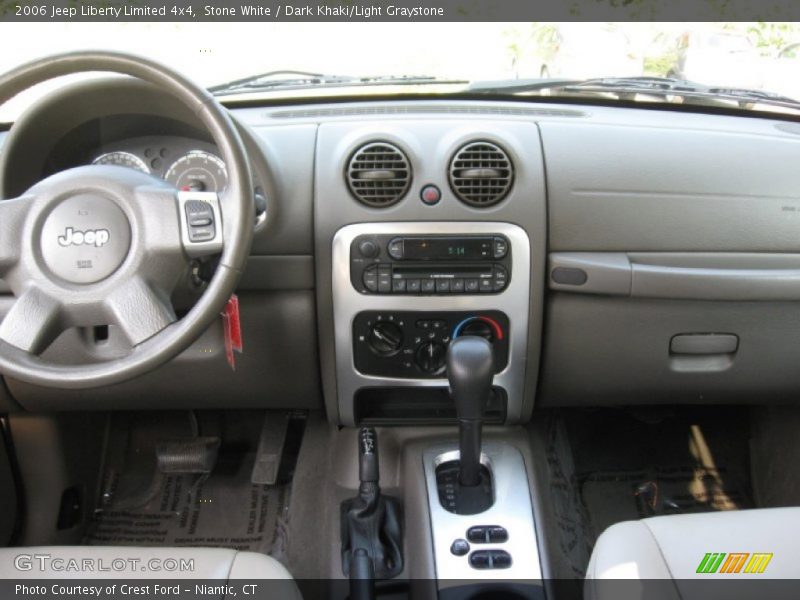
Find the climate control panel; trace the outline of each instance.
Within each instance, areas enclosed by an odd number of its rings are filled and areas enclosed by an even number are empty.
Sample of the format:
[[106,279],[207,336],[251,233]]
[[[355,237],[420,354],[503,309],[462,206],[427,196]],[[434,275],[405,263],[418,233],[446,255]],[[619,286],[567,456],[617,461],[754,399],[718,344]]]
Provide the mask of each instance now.
[[367,311],[357,314],[353,321],[353,353],[356,370],[365,375],[405,378],[440,378],[444,376],[447,348],[452,339],[466,335],[477,335],[485,338],[493,345],[495,361],[495,373],[501,372],[508,365],[509,351],[509,322],[505,313],[491,310],[476,312],[450,311],[435,312],[425,311]]

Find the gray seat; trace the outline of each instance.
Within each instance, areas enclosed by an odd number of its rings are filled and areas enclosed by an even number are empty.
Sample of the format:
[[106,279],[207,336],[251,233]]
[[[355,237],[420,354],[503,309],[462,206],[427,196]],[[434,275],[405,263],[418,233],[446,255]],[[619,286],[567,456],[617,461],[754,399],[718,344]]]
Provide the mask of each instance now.
[[[800,579],[800,507],[663,516],[615,524],[602,533],[595,545],[586,574],[585,598],[597,600],[620,596],[620,587],[601,581],[648,580],[664,582],[659,588],[658,598],[694,598],[705,589],[692,582],[729,580],[752,581]],[[634,588],[651,597],[655,588],[651,585]]]
[[55,546],[47,547],[0,548],[0,579],[174,579],[217,580],[222,584],[239,580],[274,580],[275,589],[271,597],[292,600],[301,600],[301,595],[289,572],[276,560],[263,554],[225,549],[205,548]]

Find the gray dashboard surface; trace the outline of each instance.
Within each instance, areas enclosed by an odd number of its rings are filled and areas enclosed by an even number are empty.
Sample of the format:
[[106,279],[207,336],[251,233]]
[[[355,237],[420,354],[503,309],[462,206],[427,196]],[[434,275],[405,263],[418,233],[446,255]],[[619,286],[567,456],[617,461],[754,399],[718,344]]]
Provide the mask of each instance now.
[[[703,278],[697,267],[720,271],[732,288],[743,289],[734,272],[742,265],[757,272],[764,263],[796,269],[800,242],[800,126],[779,120],[601,106],[451,101],[398,101],[327,104],[300,107],[238,108],[231,111],[247,133],[250,152],[273,176],[267,225],[258,231],[242,290],[253,290],[248,313],[260,335],[251,358],[265,370],[259,375],[252,373],[226,405],[319,402],[321,385],[330,419],[338,421],[333,345],[334,330],[331,287],[331,244],[336,231],[348,224],[381,222],[492,221],[519,224],[532,240],[530,322],[523,420],[535,402],[542,405],[647,402],[767,402],[788,397],[797,388],[795,340],[800,336],[800,317],[785,296],[747,296],[732,298]],[[448,159],[460,142],[481,138],[496,139],[512,153],[520,179],[511,196],[494,208],[479,210],[461,205],[452,195],[446,177]],[[589,274],[592,293],[553,284],[546,269],[547,252],[556,257],[621,255],[641,266],[648,278],[659,269],[688,269],[702,295],[714,292],[703,299],[679,294],[669,284],[636,299],[632,277],[629,291],[603,287],[602,276]],[[415,177],[407,199],[383,211],[360,206],[347,191],[343,176],[346,157],[359,143],[376,139],[391,140],[408,152]],[[740,340],[736,352],[689,362],[670,353],[670,341],[676,334],[733,334]],[[277,370],[281,361],[270,358],[289,330],[293,331],[291,351],[305,357],[301,382],[283,382],[294,369]],[[183,366],[166,369],[146,382],[156,396],[172,390],[173,379],[189,372]],[[28,405],[47,409],[49,394],[12,383],[12,388]],[[223,403],[215,383],[197,367],[197,389],[209,384],[196,402]],[[429,208],[417,200],[420,186],[434,182],[444,192],[441,204]],[[156,111],[160,102],[148,94],[143,106]],[[118,94],[111,97],[128,107],[131,102]],[[188,393],[179,402],[191,403]]]
[[647,116],[622,110],[617,119],[600,119],[577,123],[549,122],[540,125],[547,164],[551,251],[626,251],[796,252],[800,247],[798,232],[800,214],[800,135],[779,128],[770,120],[654,112]]

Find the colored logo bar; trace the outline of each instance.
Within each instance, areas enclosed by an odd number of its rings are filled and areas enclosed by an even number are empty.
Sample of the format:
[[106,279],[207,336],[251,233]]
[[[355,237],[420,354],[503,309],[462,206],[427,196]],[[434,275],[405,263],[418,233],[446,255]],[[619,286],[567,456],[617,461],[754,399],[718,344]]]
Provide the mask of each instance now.
[[766,569],[773,556],[773,553],[706,553],[695,571],[701,574],[758,574],[763,573]]

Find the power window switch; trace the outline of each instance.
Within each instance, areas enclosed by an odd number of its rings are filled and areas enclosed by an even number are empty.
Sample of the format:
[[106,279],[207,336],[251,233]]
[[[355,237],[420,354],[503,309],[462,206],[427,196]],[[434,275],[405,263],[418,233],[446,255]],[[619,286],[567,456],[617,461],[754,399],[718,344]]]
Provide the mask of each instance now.
[[480,551],[476,551],[469,555],[469,560],[470,566],[476,569],[492,569],[492,557],[490,551],[482,550]]

